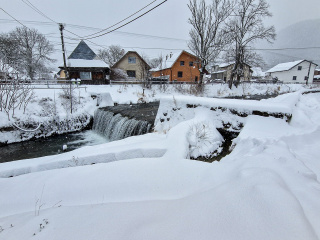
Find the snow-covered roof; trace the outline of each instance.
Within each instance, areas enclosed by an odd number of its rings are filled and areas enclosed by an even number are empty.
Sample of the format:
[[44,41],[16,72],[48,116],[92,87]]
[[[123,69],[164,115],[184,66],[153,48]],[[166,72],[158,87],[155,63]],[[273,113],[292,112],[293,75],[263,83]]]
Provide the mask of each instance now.
[[187,53],[188,54],[193,55],[183,50],[182,51],[174,53],[170,53],[170,54],[164,57],[162,63],[156,68],[151,69],[150,71],[154,71],[152,72],[159,71],[165,69],[171,68],[178,59],[183,52]]
[[230,62],[228,63],[221,63],[217,66],[219,66],[219,68],[223,68],[231,65],[235,63],[234,62]]
[[184,51],[179,51],[181,52],[171,53],[168,55],[164,57],[163,56],[163,60],[161,64],[157,67],[150,70],[150,71],[154,72],[169,68],[171,68],[173,65],[177,60],[182,53]]
[[211,73],[214,74],[223,73],[227,71],[225,70],[220,70],[222,71],[217,71]]
[[264,77],[265,75],[265,71],[264,73],[260,67],[252,67],[252,72],[253,70],[252,76],[259,77]]
[[[67,59],[67,67],[71,67],[86,68],[84,67],[93,68],[107,68],[110,66],[101,60],[94,60],[76,59]],[[63,64],[59,67],[62,68],[63,68]]]
[[[220,68],[224,68],[229,66],[235,64],[234,60],[233,62],[227,62],[219,63],[217,66]],[[246,65],[250,67],[251,67],[249,64],[245,63],[244,64]]]
[[287,71],[291,69],[297,65],[305,61],[308,61],[306,60],[300,60],[292,62],[281,63],[268,70],[267,72],[271,73],[272,72],[278,72]]

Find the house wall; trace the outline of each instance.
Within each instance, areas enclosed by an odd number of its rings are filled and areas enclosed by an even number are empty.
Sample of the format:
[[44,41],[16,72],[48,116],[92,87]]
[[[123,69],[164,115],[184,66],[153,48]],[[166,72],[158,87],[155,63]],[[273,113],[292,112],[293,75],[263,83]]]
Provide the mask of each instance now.
[[[244,75],[245,76],[241,77],[240,81],[249,81],[251,80],[251,76],[250,67],[248,65],[244,65]],[[233,64],[229,66],[225,69],[227,70],[225,76],[227,81],[231,79],[232,69],[233,71],[234,65],[235,64]]]
[[[90,80],[85,80],[81,79],[81,84],[90,84],[94,85],[101,84],[109,84],[109,82],[106,78],[106,76],[109,72],[109,70],[107,69],[100,69],[102,70],[83,68],[85,69],[80,69],[76,68],[78,69],[70,69],[69,72],[69,79],[80,79],[80,72],[91,72],[91,75],[92,79]],[[65,72],[62,70],[60,73],[60,79],[65,79]]]
[[[306,83],[305,77],[307,77],[308,76],[309,68],[310,67],[310,71],[309,75],[308,82],[309,84],[313,83],[314,73],[316,66],[315,64],[311,64],[311,68],[310,65],[310,62],[305,61],[303,62],[291,69],[287,71],[279,72],[274,72],[270,74],[272,77],[273,78],[277,77],[279,81],[283,81],[285,83]],[[302,66],[302,70],[298,70],[299,65],[300,66]],[[293,76],[297,76],[296,80],[293,80]]]
[[[219,71],[224,71],[224,73],[221,73],[213,75],[214,79],[221,79],[227,82],[227,81],[231,79],[232,69],[233,71],[234,65],[233,63],[232,65],[231,65],[217,69]],[[250,71],[250,67],[248,65],[244,65],[244,77],[241,78],[240,81],[250,81],[252,76],[251,72]]]
[[[153,72],[152,75],[154,77],[166,76],[169,75],[170,77],[170,81],[177,81],[190,82],[195,82],[196,78],[198,82],[200,78],[200,74],[199,67],[197,63],[195,63],[198,59],[194,57],[184,52],[183,52],[177,60],[170,69],[165,69],[161,71]],[[184,66],[180,66],[180,61],[184,61]],[[182,77],[178,77],[178,72],[182,72]],[[189,66],[189,62],[194,62],[193,66]]]
[[[135,71],[136,73],[136,79],[139,80],[145,80],[147,76],[146,66],[145,64],[137,54],[129,52],[125,57],[114,66],[114,68],[118,68],[121,69],[126,72],[129,71]],[[136,63],[129,63],[129,57],[135,57],[136,59]]]
[[61,69],[59,78],[61,79],[65,79],[66,77],[65,72],[66,71],[62,70]]
[[166,76],[169,76],[169,81],[172,81],[171,74],[172,76],[171,70],[173,69],[165,69],[160,71],[154,72],[152,73],[152,77],[159,77],[164,76],[162,77]]

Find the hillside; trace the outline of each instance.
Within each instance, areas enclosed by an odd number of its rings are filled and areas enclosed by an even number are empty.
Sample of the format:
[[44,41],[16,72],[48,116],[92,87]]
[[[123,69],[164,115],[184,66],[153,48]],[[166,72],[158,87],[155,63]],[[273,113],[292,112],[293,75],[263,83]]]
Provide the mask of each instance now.
[[[258,44],[256,48],[264,48],[280,49],[282,50],[263,51],[259,51],[262,55],[266,63],[266,68],[269,68],[281,62],[287,62],[296,60],[305,59],[310,60],[320,65],[320,48],[314,48],[316,47],[320,47],[320,19],[313,19],[315,20],[310,20],[299,22],[279,31],[275,42],[273,45],[266,43]],[[287,48],[302,48],[300,49],[289,49]]]

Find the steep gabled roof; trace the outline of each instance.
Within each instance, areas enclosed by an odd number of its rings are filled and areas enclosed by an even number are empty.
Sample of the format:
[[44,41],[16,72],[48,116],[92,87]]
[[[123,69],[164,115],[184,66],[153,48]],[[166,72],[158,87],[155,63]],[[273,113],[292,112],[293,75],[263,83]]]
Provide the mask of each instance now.
[[174,64],[175,64],[183,53],[185,53],[195,58],[197,58],[196,56],[184,50],[182,50],[182,51],[174,53],[172,53],[164,58],[162,62],[158,67],[151,70],[151,71],[155,71],[154,72],[166,69],[168,69],[172,68]]
[[111,68],[115,68],[118,63],[119,63],[130,54],[132,54],[132,53],[137,55],[142,61],[149,69],[151,68],[141,56],[135,51],[128,51],[123,57],[114,64]]
[[299,60],[297,61],[291,62],[281,63],[275,66],[267,71],[268,73],[277,72],[287,71],[290,70],[301,63],[305,61],[309,62],[313,64],[318,65],[307,60]]
[[81,41],[68,58],[69,59],[78,59],[93,60],[96,56],[96,55],[86,43],[82,40]]

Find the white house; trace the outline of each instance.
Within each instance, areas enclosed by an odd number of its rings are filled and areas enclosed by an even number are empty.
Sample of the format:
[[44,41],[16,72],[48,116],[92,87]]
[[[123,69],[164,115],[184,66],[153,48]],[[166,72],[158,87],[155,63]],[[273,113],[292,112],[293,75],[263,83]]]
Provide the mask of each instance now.
[[283,82],[286,83],[290,82],[291,83],[306,83],[310,84],[313,83],[314,73],[317,64],[307,60],[301,60],[297,61],[284,63],[279,64],[267,71],[266,73],[273,78],[277,78],[278,80]]

